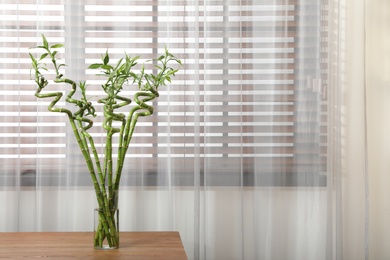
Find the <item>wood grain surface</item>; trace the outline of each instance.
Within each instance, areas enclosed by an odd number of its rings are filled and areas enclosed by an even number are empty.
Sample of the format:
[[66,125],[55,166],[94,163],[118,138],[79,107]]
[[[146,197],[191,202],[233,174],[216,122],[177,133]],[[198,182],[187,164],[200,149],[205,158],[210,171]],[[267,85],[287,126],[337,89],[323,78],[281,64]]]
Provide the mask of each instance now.
[[93,232],[4,232],[0,234],[0,259],[13,259],[21,258],[34,259],[38,258],[53,259],[138,259],[142,260],[147,259],[166,260],[185,260],[187,258],[180,236],[178,232],[120,232],[120,248],[113,250],[96,250],[93,246]]

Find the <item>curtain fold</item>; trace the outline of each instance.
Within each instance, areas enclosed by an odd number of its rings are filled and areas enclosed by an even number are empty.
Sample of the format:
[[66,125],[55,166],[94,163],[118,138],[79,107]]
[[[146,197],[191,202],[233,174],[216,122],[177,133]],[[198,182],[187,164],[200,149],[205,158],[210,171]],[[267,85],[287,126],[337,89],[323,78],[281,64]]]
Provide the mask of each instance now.
[[[159,99],[151,104],[156,108],[153,116],[140,119],[129,149],[119,196],[121,231],[179,230],[188,259],[250,259],[272,260],[385,259],[390,254],[385,245],[387,234],[387,140],[387,68],[387,49],[386,22],[390,6],[386,1],[343,0],[191,1],[109,1],[85,0],[81,1],[19,0],[13,4],[0,0],[0,61],[0,108],[2,112],[0,131],[0,162],[3,166],[0,176],[0,231],[92,231],[93,209],[96,205],[92,186],[71,128],[65,118],[46,111],[49,100],[37,100],[34,94],[36,87],[30,77],[29,47],[41,44],[41,33],[45,34],[51,44],[65,42],[66,48],[60,51],[61,57],[69,66],[64,68],[65,76],[77,81],[87,80],[91,100],[99,108],[93,132],[99,155],[103,154],[105,129],[100,128],[103,113],[97,102],[102,82],[95,72],[84,68],[96,63],[107,50],[113,63],[125,52],[132,56],[141,55],[140,64],[161,54],[165,46],[182,61],[183,65],[168,88],[161,88]],[[130,86],[123,92],[131,97],[135,90]],[[70,91],[66,85],[56,85],[60,91]]]
[[365,59],[366,55],[366,38],[365,31],[369,29],[365,25],[365,5],[372,4],[365,1],[347,1],[342,7],[345,11],[345,29],[343,29],[344,35],[342,50],[345,56],[341,57],[345,62],[342,75],[343,99],[341,110],[343,129],[341,143],[342,154],[340,159],[342,168],[340,176],[341,187],[340,199],[338,202],[342,211],[342,218],[341,220],[343,253],[342,257],[348,259],[368,259],[368,255],[369,251],[367,246],[368,232],[368,219],[369,211],[367,178],[368,174],[367,169],[367,137],[366,129],[367,125],[366,116],[366,63]]
[[366,1],[366,7],[365,11],[366,21],[366,69],[367,125],[368,147],[368,168],[369,202],[369,228],[368,232],[369,244],[369,259],[386,259],[390,254],[387,244],[390,228],[388,224],[389,191],[388,187],[389,179],[389,167],[388,158],[389,154],[388,145],[389,140],[388,133],[389,127],[388,123],[389,111],[389,49],[389,29],[387,25],[389,21],[390,5],[387,1],[375,0],[377,1]]

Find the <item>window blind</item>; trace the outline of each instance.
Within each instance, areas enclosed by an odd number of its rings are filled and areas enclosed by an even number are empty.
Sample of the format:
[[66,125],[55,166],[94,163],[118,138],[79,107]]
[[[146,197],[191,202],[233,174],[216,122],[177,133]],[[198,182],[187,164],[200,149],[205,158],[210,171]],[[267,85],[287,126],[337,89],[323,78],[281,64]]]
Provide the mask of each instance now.
[[35,177],[35,172],[48,170],[59,171],[58,167],[66,157],[66,134],[63,130],[65,126],[65,122],[61,116],[53,114],[46,110],[48,101],[38,102],[34,95],[35,89],[30,71],[29,47],[36,46],[39,34],[44,33],[49,35],[53,41],[64,41],[64,6],[60,4],[55,4],[51,1],[41,1],[41,5],[37,6],[35,1],[22,1],[12,3],[0,2],[0,12],[1,20],[0,25],[1,45],[0,58],[1,62],[0,91],[1,98],[0,107],[1,112],[0,139],[1,144],[0,151],[0,162],[2,166],[1,175],[8,178],[1,178],[3,185],[19,185],[21,175]]
[[[258,1],[235,0],[225,1],[100,1],[86,0],[75,3],[71,1],[56,2],[41,0],[38,5],[31,1],[24,0],[14,4],[2,4],[1,49],[1,106],[3,113],[1,129],[2,144],[0,161],[4,166],[3,171],[10,176],[10,183],[17,183],[23,174],[47,174],[50,184],[61,184],[72,176],[86,171],[75,141],[64,116],[46,111],[49,100],[37,100],[34,95],[35,86],[30,74],[29,47],[39,44],[42,32],[52,44],[65,42],[66,47],[61,53],[66,65],[65,76],[77,80],[87,80],[93,103],[101,93],[100,87],[102,81],[95,71],[85,69],[90,64],[98,62],[102,53],[108,51],[113,64],[126,52],[131,56],[142,55],[141,62],[158,57],[166,46],[185,63],[168,88],[161,88],[158,100],[154,101],[155,112],[153,116],[139,120],[128,152],[123,183],[128,185],[172,183],[176,185],[191,185],[196,181],[195,174],[200,174],[200,181],[212,185],[251,185],[255,184],[274,185],[300,185],[294,179],[297,173],[313,176],[316,183],[323,183],[323,179],[317,180],[318,173],[327,172],[322,166],[318,169],[318,160],[326,161],[326,108],[324,72],[320,57],[323,46],[318,46],[318,41],[323,35],[317,33],[320,27],[323,3],[292,0]],[[101,109],[92,132],[100,153],[104,147]],[[301,19],[313,19],[312,26],[300,28]],[[90,181],[85,173],[85,179],[78,177],[75,186]],[[124,95],[132,95],[136,89],[132,86],[125,90]],[[73,164],[72,172],[63,173],[70,160]],[[301,10],[314,9],[312,16]],[[65,91],[67,86],[59,86]],[[58,180],[51,180],[56,175]]]

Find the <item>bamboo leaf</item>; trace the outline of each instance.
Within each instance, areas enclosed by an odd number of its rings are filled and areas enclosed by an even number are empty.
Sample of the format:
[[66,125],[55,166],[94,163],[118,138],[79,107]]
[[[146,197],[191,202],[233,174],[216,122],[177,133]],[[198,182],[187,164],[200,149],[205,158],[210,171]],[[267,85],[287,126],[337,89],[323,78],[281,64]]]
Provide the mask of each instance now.
[[103,67],[102,66],[102,64],[92,64],[87,68],[91,69],[95,69]]
[[42,36],[42,39],[44,46],[42,46],[46,49],[49,49],[49,45],[47,40],[45,36],[43,35],[45,34],[40,35]]
[[127,67],[127,63],[123,63],[125,64],[122,64],[120,68],[119,67],[118,72],[122,71]]
[[175,70],[171,68],[169,69],[171,70],[166,73],[167,76],[171,75],[175,75],[175,73],[179,70]]
[[109,58],[108,51],[106,51],[106,54],[103,60],[104,65],[107,65],[109,62]]
[[116,70],[121,64],[123,60],[123,58],[121,58],[117,63],[115,67]]
[[31,59],[35,64],[36,62],[36,60],[34,56],[30,53],[29,54],[29,55]]
[[60,48],[64,47],[64,44],[57,44],[53,45],[50,47],[51,49],[56,48]]
[[43,60],[48,54],[49,53],[45,53],[41,55],[39,60]]
[[105,65],[103,65],[100,67],[106,70],[110,70],[113,69],[112,66],[104,64]]

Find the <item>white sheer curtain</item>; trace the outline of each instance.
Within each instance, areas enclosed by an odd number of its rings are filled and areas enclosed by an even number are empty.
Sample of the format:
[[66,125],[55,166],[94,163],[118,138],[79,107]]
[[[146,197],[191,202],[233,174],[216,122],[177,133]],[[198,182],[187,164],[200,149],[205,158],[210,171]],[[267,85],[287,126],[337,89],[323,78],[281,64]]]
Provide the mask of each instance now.
[[[93,95],[99,95],[99,78],[86,68],[108,50],[113,61],[118,60],[124,50],[131,55],[142,55],[143,60],[158,57],[165,46],[185,63],[169,88],[162,90],[158,101],[154,102],[155,116],[140,119],[126,162],[119,200],[121,231],[176,230],[180,232],[189,259],[325,259],[384,259],[390,255],[383,242],[387,236],[386,209],[387,152],[386,148],[387,82],[387,59],[381,58],[387,53],[386,16],[390,7],[386,1],[342,0],[292,0],[164,1],[30,0],[4,1],[0,2],[0,61],[0,108],[3,114],[0,129],[0,161],[3,167],[0,173],[0,231],[92,231],[93,208],[96,204],[91,184],[75,140],[65,118],[45,111],[49,101],[35,99],[34,92],[36,87],[30,77],[29,47],[40,44],[42,32],[51,43],[65,42],[66,48],[61,53],[68,66],[65,70],[66,77],[76,80],[87,79]],[[103,149],[102,129],[94,131],[99,149]]]
[[390,2],[377,0],[370,4],[366,3],[366,28],[370,28],[366,30],[366,68],[367,102],[368,164],[368,170],[369,174],[368,183],[370,192],[369,197],[370,204],[369,239],[370,259],[385,259],[390,255],[390,251],[385,241],[388,241],[390,233],[390,227],[387,220],[389,216],[389,190],[387,185],[389,182],[389,165],[388,161],[389,153],[389,137],[388,133],[389,127],[389,85],[390,45],[389,30],[388,26],[390,14]]

